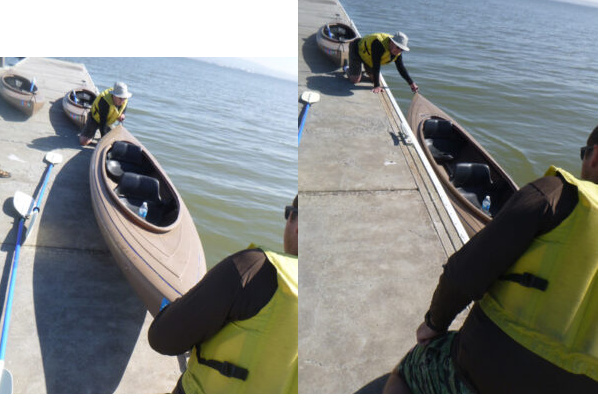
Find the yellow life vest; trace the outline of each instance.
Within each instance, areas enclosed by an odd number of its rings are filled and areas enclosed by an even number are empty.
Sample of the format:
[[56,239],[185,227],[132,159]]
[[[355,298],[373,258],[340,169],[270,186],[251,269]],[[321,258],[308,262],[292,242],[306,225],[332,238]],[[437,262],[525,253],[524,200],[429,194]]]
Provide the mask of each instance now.
[[[209,394],[251,394],[298,394],[298,273],[297,256],[277,253],[261,247],[270,262],[276,267],[278,287],[270,301],[253,318],[228,323],[215,335],[192,350],[187,369],[182,378],[182,383],[186,394],[204,393]],[[225,376],[215,369],[199,362],[199,356],[204,360],[215,360],[232,364],[237,368],[242,368],[248,371],[246,380]],[[249,248],[256,247],[250,244]]]
[[392,36],[388,34],[384,33],[375,33],[366,36],[362,38],[359,42],[358,46],[359,54],[361,58],[365,64],[372,68],[373,66],[373,61],[371,52],[371,48],[373,41],[377,40],[381,42],[385,50],[384,54],[381,58],[380,63],[382,65],[392,62],[396,61],[399,55],[393,57],[389,49],[389,43]]
[[591,182],[580,180],[561,168],[550,167],[545,176],[560,174],[569,183],[577,186],[579,200],[572,213],[551,231],[536,238],[527,250],[508,271],[509,275],[528,273],[547,280],[547,287],[544,291],[509,281],[498,280],[484,296],[479,304],[488,317],[514,340],[531,351],[561,368],[575,374],[583,374],[597,381],[598,319],[598,185]]
[[110,93],[114,88],[109,88],[102,92],[94,101],[92,105],[91,112],[93,119],[98,123],[100,123],[99,104],[100,100],[103,99],[109,104],[109,111],[107,115],[106,125],[110,125],[116,121],[123,113],[128,103],[128,99],[125,99],[124,103],[120,107],[120,109],[116,107],[113,101],[113,97]]

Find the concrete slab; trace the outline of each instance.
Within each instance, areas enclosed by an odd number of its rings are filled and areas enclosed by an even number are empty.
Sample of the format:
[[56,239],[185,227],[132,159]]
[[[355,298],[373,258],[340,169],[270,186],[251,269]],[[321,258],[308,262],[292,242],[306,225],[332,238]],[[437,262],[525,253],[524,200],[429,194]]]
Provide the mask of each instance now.
[[52,151],[63,154],[63,162],[52,170],[37,222],[21,251],[6,357],[6,368],[12,372],[14,379],[14,393],[107,393],[168,392],[172,390],[181,371],[179,358],[160,355],[152,350],[147,343],[147,330],[152,320],[113,260],[98,229],[90,203],[88,169],[93,147],[79,148],[76,128],[62,112],[61,98],[72,88],[85,85],[94,89],[94,85],[84,65],[44,58],[28,58],[17,65],[15,69],[37,78],[37,82],[46,97],[46,105],[29,119],[0,99],[0,167],[13,173],[10,179],[0,179],[0,198],[3,204],[0,219],[0,261],[3,265],[0,283],[0,301],[3,302],[15,246],[18,220],[12,205],[12,198],[17,189],[35,197],[41,187],[47,165],[43,160],[46,153]]
[[299,392],[303,394],[316,393],[380,393],[389,372],[399,360],[416,343],[415,330],[422,321],[446,259],[461,243],[413,146],[405,144],[400,135],[401,120],[385,94],[372,94],[370,82],[353,86],[318,49],[315,38],[316,31],[327,22],[338,20],[350,22],[339,2],[327,0],[299,0],[299,95],[306,90],[318,91],[322,99],[310,107],[299,148],[299,197],[302,213],[299,232],[299,289]]

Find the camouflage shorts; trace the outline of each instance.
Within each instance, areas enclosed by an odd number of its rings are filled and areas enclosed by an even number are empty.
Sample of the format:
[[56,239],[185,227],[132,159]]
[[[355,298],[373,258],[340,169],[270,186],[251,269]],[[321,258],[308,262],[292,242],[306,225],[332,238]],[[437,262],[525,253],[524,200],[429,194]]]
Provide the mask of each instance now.
[[416,345],[404,358],[393,371],[400,376],[401,376],[411,390],[412,394],[476,394],[459,377],[452,359],[451,350],[457,332],[450,332],[433,340],[426,346]]

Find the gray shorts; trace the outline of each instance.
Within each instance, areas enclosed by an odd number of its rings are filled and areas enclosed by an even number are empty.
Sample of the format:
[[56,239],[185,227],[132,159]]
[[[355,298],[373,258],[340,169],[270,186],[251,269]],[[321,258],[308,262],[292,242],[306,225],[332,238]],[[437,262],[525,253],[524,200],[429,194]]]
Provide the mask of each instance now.
[[[94,138],[96,132],[100,127],[99,123],[96,122],[93,117],[89,114],[84,128],[80,135],[91,139]],[[100,130],[101,134],[101,136],[103,136],[110,131],[110,127],[106,126],[105,126],[104,130]]]
[[364,64],[361,58],[359,54],[358,47],[359,42],[362,38],[357,38],[351,42],[350,41],[349,48],[349,62],[348,75],[353,76],[357,76],[361,75],[362,71],[362,66],[364,65],[365,71],[370,74],[372,73],[372,69],[368,65]]

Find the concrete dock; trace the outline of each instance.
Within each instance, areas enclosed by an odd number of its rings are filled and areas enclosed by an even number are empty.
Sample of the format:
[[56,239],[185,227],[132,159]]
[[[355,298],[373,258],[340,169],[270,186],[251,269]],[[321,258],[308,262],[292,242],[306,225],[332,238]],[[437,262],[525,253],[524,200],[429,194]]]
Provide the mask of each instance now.
[[12,202],[15,192],[20,191],[35,197],[40,190],[47,165],[43,160],[47,152],[59,152],[64,160],[52,170],[39,216],[31,234],[21,249],[6,356],[6,367],[13,375],[14,393],[48,394],[81,393],[162,393],[171,391],[181,372],[179,358],[160,355],[152,350],[147,341],[147,331],[152,319],[116,265],[101,236],[91,207],[88,168],[94,145],[83,148],[78,145],[77,128],[63,113],[61,99],[71,89],[84,86],[94,89],[94,84],[84,65],[51,59],[27,58],[13,68],[26,76],[37,78],[37,84],[47,101],[40,111],[29,118],[0,99],[0,168],[13,174],[10,178],[0,180],[0,197],[4,205],[0,225],[2,274],[0,284],[0,298],[3,303],[10,268],[14,253],[19,219]]
[[[416,342],[415,330],[423,320],[446,259],[463,244],[413,146],[404,138],[403,119],[394,109],[394,105],[385,93],[373,94],[371,82],[362,82],[355,87],[318,49],[315,38],[319,28],[330,21],[351,21],[337,0],[298,0],[299,63],[298,92],[313,91],[320,93],[320,101],[310,106],[299,147],[298,189],[301,209],[299,257],[299,289],[299,392],[303,394],[321,393],[325,394],[380,393],[391,370]],[[452,325],[455,329],[464,319],[464,312]],[[407,85],[405,94],[412,94]],[[299,114],[304,104],[299,102]]]

